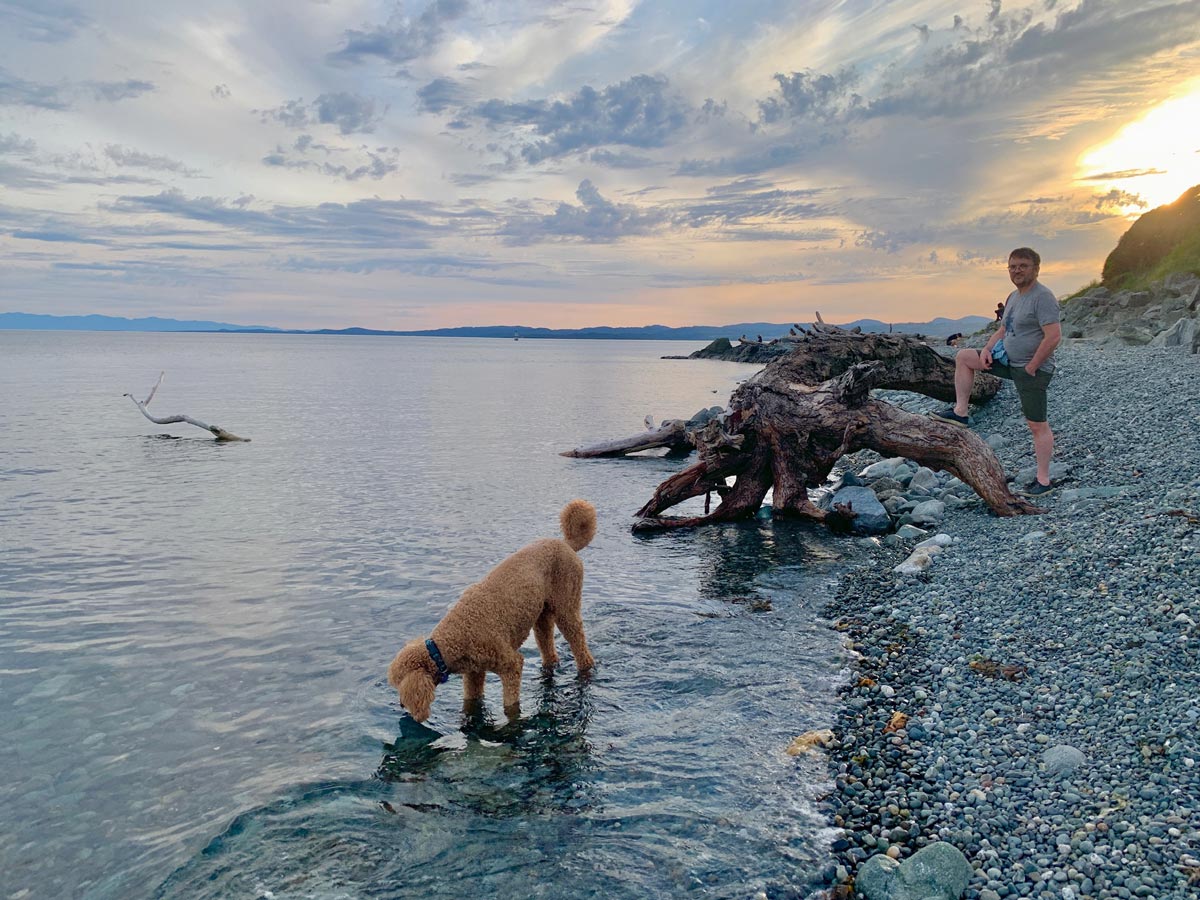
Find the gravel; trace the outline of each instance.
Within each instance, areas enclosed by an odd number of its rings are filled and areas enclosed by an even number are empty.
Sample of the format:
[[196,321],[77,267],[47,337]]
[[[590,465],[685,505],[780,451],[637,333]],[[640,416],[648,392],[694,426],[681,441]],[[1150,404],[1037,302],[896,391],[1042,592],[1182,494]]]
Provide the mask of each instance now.
[[[948,841],[964,853],[974,869],[966,898],[1196,898],[1200,889],[1200,356],[1171,350],[1100,348],[1076,343],[1060,348],[1049,417],[1057,439],[1055,472],[1067,483],[1041,502],[1046,514],[1002,519],[974,499],[948,504],[936,528],[956,539],[915,576],[895,573],[917,539],[869,539],[880,546],[871,564],[847,574],[827,611],[859,656],[837,719],[831,758],[836,787],[825,802],[836,832],[831,870],[845,875],[832,894],[851,897],[853,872],[871,855],[889,851],[902,860],[932,841]],[[1007,383],[995,400],[973,412],[973,426],[1020,482],[1033,478],[1032,446],[1012,386]],[[918,409],[939,405],[909,398],[905,404]],[[878,461],[875,454],[860,454],[854,465]]]

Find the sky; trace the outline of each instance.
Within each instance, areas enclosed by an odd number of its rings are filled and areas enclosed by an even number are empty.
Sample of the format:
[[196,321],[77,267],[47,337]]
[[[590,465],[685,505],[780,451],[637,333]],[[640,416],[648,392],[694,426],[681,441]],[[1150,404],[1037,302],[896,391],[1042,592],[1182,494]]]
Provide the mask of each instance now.
[[435,0],[431,2],[0,0],[0,312],[160,316],[295,328],[356,326],[403,330],[497,324],[554,327],[673,325],[854,320],[923,321],[938,316],[988,315],[1010,289],[1004,268],[1008,250],[1028,244],[1043,254],[1042,282],[1062,296],[1098,278],[1104,258],[1134,217],[1200,182],[1200,4],[1192,0],[738,0]]

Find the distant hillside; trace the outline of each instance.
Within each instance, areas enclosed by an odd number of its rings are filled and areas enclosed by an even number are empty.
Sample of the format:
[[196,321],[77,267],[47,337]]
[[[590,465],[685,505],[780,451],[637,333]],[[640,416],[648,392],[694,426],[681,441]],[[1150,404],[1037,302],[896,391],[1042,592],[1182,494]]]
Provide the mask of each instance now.
[[281,330],[265,326],[246,326],[206,321],[179,320],[155,317],[137,318],[132,319],[99,315],[73,316],[56,316],[13,312],[0,314],[0,330],[67,330],[165,332],[196,331],[206,332],[219,331],[261,331],[272,332]]
[[1102,284],[1111,290],[1141,289],[1172,274],[1187,272],[1200,275],[1200,184],[1187,190],[1173,203],[1158,207],[1140,216],[1120,239],[1105,261],[1102,276]]
[[[359,328],[307,330],[295,330],[212,322],[171,320],[157,317],[133,319],[95,315],[83,316],[57,316],[16,313],[0,313],[0,330],[69,330],[181,332],[226,332],[387,336],[590,339],[710,341],[722,337],[736,339],[743,335],[753,340],[760,336],[768,340],[786,335],[792,324],[754,322],[715,326],[672,327],[656,325],[640,327],[593,327],[577,329],[554,329],[515,325],[476,326],[415,331],[396,331]],[[958,332],[971,333],[991,320],[987,317],[970,316],[960,319],[938,318],[926,323],[885,323],[871,318],[843,324],[847,328],[860,327],[866,332],[893,331],[945,336]]]

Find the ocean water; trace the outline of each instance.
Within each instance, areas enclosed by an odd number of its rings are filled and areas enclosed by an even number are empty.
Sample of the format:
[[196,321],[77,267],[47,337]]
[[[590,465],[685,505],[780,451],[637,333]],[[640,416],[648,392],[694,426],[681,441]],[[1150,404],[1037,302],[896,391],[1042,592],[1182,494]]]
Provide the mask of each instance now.
[[[0,896],[18,898],[752,897],[808,897],[824,864],[826,836],[814,802],[829,781],[820,759],[785,755],[791,737],[828,724],[845,661],[819,610],[850,549],[808,526],[767,520],[645,537],[630,534],[631,517],[662,480],[688,463],[673,459],[571,460],[558,451],[639,431],[647,412],[661,420],[720,404],[753,369],[725,362],[661,360],[696,348],[682,343],[473,340],[261,335],[0,332]],[[432,719],[421,727],[404,715],[383,673],[402,642],[426,634],[463,589],[528,540],[557,534],[558,510],[574,496],[597,505],[600,531],[586,551],[585,622],[598,669],[581,680],[560,637],[561,667],[550,675],[525,667],[520,720],[505,721],[494,676],[487,681],[487,713],[464,719],[459,678],[439,688]],[[150,408],[159,416],[182,412],[253,440],[221,445],[192,425],[153,425],[122,393],[145,396],[163,369],[167,375]]]

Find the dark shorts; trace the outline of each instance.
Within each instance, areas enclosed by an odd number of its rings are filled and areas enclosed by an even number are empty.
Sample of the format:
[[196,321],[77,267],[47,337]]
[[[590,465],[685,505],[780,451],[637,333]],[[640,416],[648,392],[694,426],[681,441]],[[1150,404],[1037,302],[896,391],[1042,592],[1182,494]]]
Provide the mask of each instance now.
[[1039,370],[1034,376],[1027,375],[1023,367],[1014,367],[994,361],[991,369],[986,371],[998,377],[1013,381],[1018,394],[1022,411],[1027,420],[1033,422],[1047,422],[1047,388],[1054,374]]

